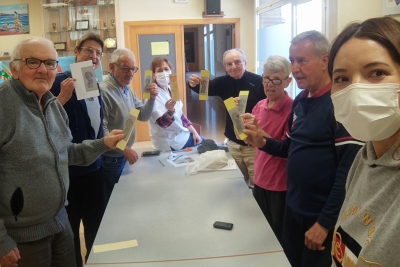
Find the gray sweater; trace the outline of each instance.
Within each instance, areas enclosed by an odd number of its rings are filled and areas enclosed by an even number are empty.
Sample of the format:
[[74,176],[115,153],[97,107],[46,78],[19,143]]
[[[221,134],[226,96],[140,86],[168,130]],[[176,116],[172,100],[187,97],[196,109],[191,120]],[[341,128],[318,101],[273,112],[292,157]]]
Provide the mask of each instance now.
[[377,159],[372,145],[369,141],[358,153],[348,175],[346,190],[346,195],[335,230],[334,241],[332,251],[337,266],[375,266],[396,267],[400,266],[400,258],[399,254],[400,242],[400,156],[397,142],[381,157]]
[[[41,111],[35,94],[29,91],[17,80],[9,80],[0,85],[0,256],[4,255],[16,247],[16,243],[35,241],[62,231],[65,227],[67,216],[65,208],[69,184],[68,173],[68,164],[81,165],[89,165],[107,150],[103,139],[86,141],[81,144],[71,144],[72,137],[68,127],[68,118],[63,108],[50,92],[45,93],[41,100],[43,111]],[[12,206],[16,209],[22,208],[19,214],[14,214]]]
[[[125,126],[125,123],[129,116],[130,109],[133,108],[140,110],[137,120],[141,121],[147,121],[151,116],[155,100],[149,98],[144,105],[142,103],[136,96],[132,90],[127,85],[127,95],[125,95],[121,89],[121,87],[111,75],[109,75],[99,84],[103,103],[103,111],[104,117],[103,121],[104,135],[115,129],[119,129],[123,130]],[[114,149],[105,153],[106,156],[115,157],[120,157],[123,155],[121,151]],[[135,127],[127,144],[128,148],[133,145],[135,138]]]

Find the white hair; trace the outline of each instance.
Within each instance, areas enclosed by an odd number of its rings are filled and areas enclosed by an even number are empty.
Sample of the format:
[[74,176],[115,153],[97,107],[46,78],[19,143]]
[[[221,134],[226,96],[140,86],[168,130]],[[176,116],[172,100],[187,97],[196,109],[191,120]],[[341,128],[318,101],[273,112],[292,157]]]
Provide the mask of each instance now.
[[122,55],[127,55],[127,56],[135,58],[135,57],[132,51],[126,48],[121,48],[114,50],[115,51],[111,54],[111,58],[110,62],[113,63],[117,63],[119,59]]
[[48,39],[47,39],[43,37],[33,36],[34,37],[29,37],[24,39],[17,44],[11,54],[11,60],[9,61],[13,62],[13,67],[16,71],[20,69],[20,60],[14,61],[16,59],[20,59],[21,55],[21,51],[25,45],[27,45],[35,42],[40,43],[44,45],[49,45],[47,46],[53,47],[54,50],[56,55],[58,54],[54,48],[54,43]]
[[315,30],[313,30],[309,31],[303,32],[299,34],[292,39],[291,44],[294,45],[302,41],[307,39],[311,41],[314,47],[316,55],[318,56],[322,56],[329,53],[329,43],[326,37],[321,33]]
[[269,57],[265,63],[264,62],[263,68],[264,72],[274,73],[282,71],[285,77],[289,76],[291,72],[291,65],[289,61],[284,57],[280,56],[269,56]]
[[233,49],[228,50],[224,52],[223,57],[223,64],[225,67],[226,61],[225,63],[225,58],[228,53],[233,52],[235,51],[240,53],[242,58],[242,62],[246,62],[245,54],[244,54],[243,50],[237,48],[233,48]]

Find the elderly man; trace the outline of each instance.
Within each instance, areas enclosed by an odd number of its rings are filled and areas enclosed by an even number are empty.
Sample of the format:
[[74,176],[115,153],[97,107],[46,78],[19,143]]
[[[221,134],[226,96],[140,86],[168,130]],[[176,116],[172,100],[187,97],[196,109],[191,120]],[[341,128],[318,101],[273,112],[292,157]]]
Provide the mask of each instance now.
[[[104,113],[103,128],[105,134],[114,129],[123,129],[129,116],[130,109],[133,108],[140,110],[138,120],[142,121],[146,121],[150,118],[158,91],[156,88],[150,90],[150,99],[143,105],[141,101],[137,98],[135,94],[129,87],[134,75],[138,70],[134,54],[126,48],[116,49],[112,54],[109,65],[110,73],[100,84],[100,88],[104,103],[103,108]],[[106,183],[105,193],[107,203],[114,186],[118,181],[127,160],[132,166],[138,159],[138,154],[131,148],[135,139],[135,130],[130,137],[126,147],[123,152],[116,150],[109,151],[104,154],[102,166],[103,178]]]
[[289,52],[292,72],[299,88],[304,89],[294,100],[288,126],[287,139],[280,142],[260,133],[257,123],[249,113],[244,115],[247,130],[243,131],[249,135],[247,142],[272,155],[282,157],[287,157],[287,193],[282,240],[282,246],[292,266],[311,267],[320,267],[331,266],[331,247],[333,231],[345,194],[345,184],[348,171],[362,143],[354,141],[341,124],[335,121],[332,101],[330,97],[331,82],[327,70],[329,45],[327,39],[320,33],[316,31],[309,31],[300,34],[292,40]]
[[[246,60],[243,51],[239,49],[232,49],[226,51],[223,55],[223,62],[227,75],[215,78],[209,82],[209,96],[218,96],[223,100],[232,97],[237,97],[240,91],[249,91],[246,109],[246,112],[250,113],[256,104],[261,100],[265,98],[261,77],[259,75],[246,71]],[[244,176],[246,182],[251,187],[253,186],[255,149],[246,145],[243,141],[237,138],[234,129],[233,124],[228,112],[226,114],[225,135],[229,140],[227,144],[229,151],[239,167]],[[202,80],[199,76],[192,74],[189,79],[188,83],[190,88],[197,93],[199,93],[199,84]]]
[[67,201],[66,197],[69,185],[68,164],[89,165],[107,150],[115,148],[117,141],[123,138],[122,131],[115,131],[103,139],[87,141],[81,144],[71,144],[72,137],[68,127],[68,117],[61,105],[49,91],[57,73],[57,54],[51,41],[41,37],[30,37],[17,44],[11,56],[10,67],[13,79],[0,85],[0,191],[0,266],[5,267],[17,266],[26,267],[75,266],[75,259],[72,233],[65,208]]
[[[86,260],[87,260],[100,224],[106,206],[104,196],[104,182],[101,175],[101,158],[98,158],[95,162],[88,166],[69,166],[70,186],[68,194],[68,204],[67,208],[68,216],[74,235],[76,261],[78,267],[82,267],[82,262],[79,230],[81,221],[84,227],[84,233],[86,249]],[[103,137],[103,128],[102,121],[103,117],[102,108],[102,101],[100,96],[81,100],[77,100],[75,89],[75,80],[72,78],[70,70],[57,75],[51,91],[63,106],[69,118],[69,125],[73,138],[73,143],[80,143],[88,139],[92,140]],[[103,52],[103,42],[100,36],[89,32],[83,36],[78,42],[74,51],[76,62],[91,60],[95,70],[101,64],[100,60]]]

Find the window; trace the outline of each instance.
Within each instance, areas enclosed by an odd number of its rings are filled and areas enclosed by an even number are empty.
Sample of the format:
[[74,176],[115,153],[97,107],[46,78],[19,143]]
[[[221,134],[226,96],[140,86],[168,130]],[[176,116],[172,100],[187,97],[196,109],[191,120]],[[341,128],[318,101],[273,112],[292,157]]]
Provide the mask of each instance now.
[[[256,55],[257,61],[256,72],[261,75],[263,72],[263,65],[270,55],[280,55],[289,58],[289,52],[290,42],[293,37],[302,32],[310,30],[316,30],[325,33],[325,1],[321,0],[284,0],[277,3],[268,4],[272,0],[258,0],[256,11],[257,25],[257,30]],[[297,84],[294,80],[287,89],[289,95],[293,98],[302,90],[297,88]]]

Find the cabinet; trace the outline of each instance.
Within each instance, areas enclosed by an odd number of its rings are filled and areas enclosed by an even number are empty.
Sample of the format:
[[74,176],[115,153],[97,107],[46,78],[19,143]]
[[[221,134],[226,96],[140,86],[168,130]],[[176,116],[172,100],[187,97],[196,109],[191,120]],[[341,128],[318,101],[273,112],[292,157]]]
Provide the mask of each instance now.
[[[115,46],[104,48],[104,54],[102,58],[102,63],[103,73],[108,73],[108,64],[111,54],[116,47],[115,5],[113,0],[92,0],[84,2],[81,0],[70,1],[68,0],[42,0],[44,29],[45,37],[54,43],[60,57],[73,56],[76,43],[83,35],[90,31],[100,35],[104,42],[106,39],[108,43],[115,43]],[[85,3],[81,6],[81,2]]]

